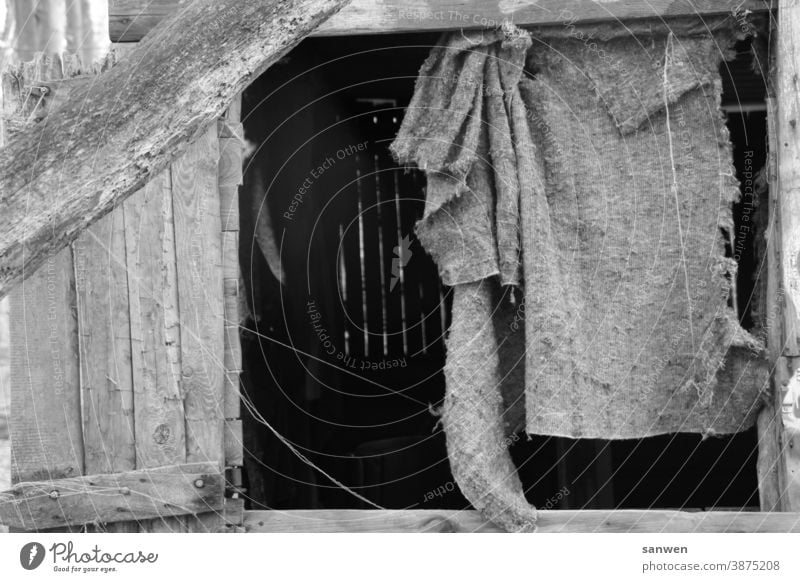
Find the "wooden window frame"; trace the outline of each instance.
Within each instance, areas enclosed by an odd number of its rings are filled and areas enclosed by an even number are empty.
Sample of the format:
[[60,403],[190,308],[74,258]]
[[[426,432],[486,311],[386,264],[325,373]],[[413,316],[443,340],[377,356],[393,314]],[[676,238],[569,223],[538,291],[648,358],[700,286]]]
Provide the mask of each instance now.
[[[800,366],[800,321],[795,305],[800,309],[800,186],[800,149],[793,106],[797,91],[794,71],[800,69],[800,47],[781,39],[800,39],[800,6],[782,2],[777,5],[775,64],[767,100],[769,139],[770,222],[768,240],[768,305],[781,314],[768,329],[768,349],[773,371],[773,393],[758,419],[759,458],[758,475],[761,508],[760,512],[629,510],[540,510],[539,532],[800,532],[800,426],[794,413],[799,403],[786,400],[800,382],[794,368]],[[401,0],[376,3],[369,0],[356,0],[314,33],[318,36],[438,31],[488,26],[510,19],[520,26],[554,25],[568,17],[573,22],[707,15],[771,10],[773,3],[753,0],[697,0],[689,13],[683,1],[656,14],[652,5],[642,0],[627,0],[610,3],[544,0],[511,10],[503,0],[429,0],[429,10],[410,11]],[[228,500],[225,505],[225,520],[234,531],[257,532],[393,532],[424,531],[453,532],[498,531],[475,511],[420,510],[409,511],[341,510],[244,511],[241,500]],[[111,39],[118,42],[137,41],[177,5],[176,0],[109,0]],[[235,258],[235,235],[230,235],[226,250]],[[0,500],[0,518],[6,502]],[[233,361],[229,370],[239,369]]]
[[[791,309],[784,309],[778,323],[770,324],[768,342],[773,381],[773,395],[760,414],[757,424],[759,453],[757,465],[761,512],[714,511],[702,512],[651,510],[540,510],[539,532],[800,532],[800,501],[800,433],[786,409],[787,385],[799,381],[793,377],[794,365],[798,365],[800,323]],[[778,49],[767,98],[769,126],[768,170],[770,187],[770,219],[768,239],[768,310],[780,304],[781,289],[795,289],[800,305],[800,276],[796,276],[799,244],[792,240],[792,232],[800,229],[800,200],[787,195],[794,188],[800,188],[800,167],[791,167],[792,155],[797,156],[800,144],[788,141],[777,147],[785,135],[796,139],[790,105],[797,91],[790,72],[796,70],[800,54],[781,49],[781,37],[800,38],[800,7],[778,7]],[[292,511],[244,511],[243,528],[249,532],[479,532],[501,531],[474,511],[409,510],[387,511],[367,510],[300,510]],[[402,2],[387,2],[377,6],[365,0],[357,0],[321,26],[313,36],[429,32],[496,24],[509,17],[498,2],[436,0],[428,3],[429,10],[404,10]],[[746,11],[771,13],[767,2],[698,2],[691,14],[678,11],[654,15],[652,4],[636,1],[610,3],[566,2],[539,2],[514,15],[514,22],[522,26],[550,25],[558,22],[554,15],[585,22],[642,18],[726,14],[741,15]],[[110,0],[112,30],[123,30],[114,26],[118,18],[124,21],[130,0]],[[134,39],[140,30],[126,21],[125,31],[116,40]],[[173,0],[163,0],[161,7],[167,11]],[[780,248],[791,248],[781,256]]]

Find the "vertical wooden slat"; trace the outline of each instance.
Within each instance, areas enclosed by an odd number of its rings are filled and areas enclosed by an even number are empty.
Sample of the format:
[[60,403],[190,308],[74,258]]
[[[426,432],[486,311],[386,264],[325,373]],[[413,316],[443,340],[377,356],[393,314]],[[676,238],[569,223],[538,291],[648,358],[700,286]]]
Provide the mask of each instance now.
[[773,372],[772,382],[773,393],[760,412],[757,421],[758,443],[758,455],[757,468],[759,488],[759,499],[761,511],[778,511],[781,507],[782,489],[785,479],[782,473],[783,469],[781,404],[782,386],[787,374],[780,357],[781,351],[782,326],[777,316],[778,306],[782,303],[779,295],[780,283],[780,257],[779,253],[777,200],[778,195],[776,167],[777,148],[776,105],[774,96],[767,99],[768,147],[769,217],[768,234],[766,238],[767,286],[767,313],[772,315],[767,317],[767,345]]
[[[165,171],[155,177],[141,190],[124,202],[125,231],[130,309],[136,455],[138,469],[178,464],[186,461],[186,443],[183,399],[180,389],[180,339],[174,240],[170,172]],[[182,517],[141,523],[143,531],[185,531],[185,521]]]
[[[240,468],[243,464],[243,437],[240,416],[240,377],[242,366],[242,356],[239,332],[240,312],[239,283],[241,279],[238,256],[239,208],[239,187],[243,181],[243,129],[241,123],[241,98],[236,98],[218,124],[219,148],[218,184],[223,244],[222,262],[224,333],[224,375],[223,392],[225,425],[224,448],[224,463],[231,478],[230,487],[235,488],[241,487]],[[226,512],[224,527],[235,529],[242,524],[241,512]],[[242,500],[227,499],[226,508],[236,505],[242,508]]]
[[786,511],[800,511],[800,375],[800,286],[800,127],[800,107],[797,102],[800,89],[800,7],[796,2],[779,2],[778,7],[778,30],[776,50],[777,75],[776,92],[778,104],[777,127],[778,155],[777,163],[778,179],[778,201],[781,271],[784,292],[783,343],[783,355],[790,367],[790,377],[781,394],[782,405],[783,437],[782,446],[785,481],[782,509]]
[[83,396],[83,430],[85,445],[85,468],[88,474],[130,471],[136,468],[133,409],[133,385],[124,221],[123,208],[118,208],[91,227],[73,245],[76,279],[82,392]]
[[74,309],[75,291],[71,250],[67,248],[48,260],[41,269],[14,290],[10,297],[11,373],[12,386],[10,428],[12,447],[12,478],[14,482],[65,478],[83,474],[83,443],[81,423],[77,325]]
[[171,166],[178,292],[180,311],[180,349],[182,374],[181,383],[185,402],[187,461],[192,462],[210,461],[219,463],[222,469],[223,453],[223,313],[223,298],[220,205],[218,191],[218,163],[219,157],[217,127],[213,126],[193,143],[185,154]]
[[[135,470],[136,462],[130,322],[125,236],[124,213],[121,206],[93,225],[77,239],[73,246],[73,256],[76,278],[80,365],[86,474],[111,473]],[[118,532],[138,532],[138,524],[122,522],[100,526],[101,531]]]

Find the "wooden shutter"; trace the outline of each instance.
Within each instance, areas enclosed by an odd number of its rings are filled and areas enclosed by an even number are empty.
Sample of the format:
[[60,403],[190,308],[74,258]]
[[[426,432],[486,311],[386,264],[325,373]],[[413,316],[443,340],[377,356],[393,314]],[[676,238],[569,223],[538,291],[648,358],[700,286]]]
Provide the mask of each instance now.
[[[11,293],[11,425],[13,490],[0,495],[0,522],[26,530],[87,525],[121,531],[218,531],[236,527],[224,515],[240,513],[240,500],[225,500],[226,468],[242,465],[238,396],[238,372],[241,367],[238,343],[238,185],[241,180],[241,133],[237,105],[216,125],[196,137],[187,151],[120,206],[87,229],[74,243],[51,258]],[[5,112],[12,130],[23,130],[56,106],[66,93],[89,82],[102,67],[86,68],[74,59],[41,56],[4,78]],[[103,164],[103,152],[96,152],[96,164]]]

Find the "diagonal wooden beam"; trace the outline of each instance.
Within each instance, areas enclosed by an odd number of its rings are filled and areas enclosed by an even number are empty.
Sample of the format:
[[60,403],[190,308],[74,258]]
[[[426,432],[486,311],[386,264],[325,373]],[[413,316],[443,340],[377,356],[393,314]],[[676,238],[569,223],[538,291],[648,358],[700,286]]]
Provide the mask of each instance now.
[[0,153],[0,297],[88,227],[138,189],[187,149],[189,142],[219,118],[238,92],[345,4],[348,0],[193,0],[170,14],[122,61],[84,88],[75,92],[35,130],[16,135]]

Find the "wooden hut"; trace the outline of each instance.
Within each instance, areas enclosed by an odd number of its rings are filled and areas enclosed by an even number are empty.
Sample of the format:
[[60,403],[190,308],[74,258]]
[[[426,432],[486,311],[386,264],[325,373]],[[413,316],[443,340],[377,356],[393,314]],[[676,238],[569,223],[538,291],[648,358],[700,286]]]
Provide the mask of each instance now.
[[[410,9],[402,2],[321,0],[239,1],[109,0],[110,30],[117,52],[100,65],[88,66],[68,58],[41,57],[4,77],[6,130],[11,137],[0,155],[3,213],[0,217],[0,293],[12,297],[12,394],[11,431],[15,487],[0,495],[0,522],[21,530],[78,529],[112,531],[490,531],[496,528],[474,511],[349,509],[245,510],[242,471],[244,463],[240,379],[243,366],[239,323],[247,316],[240,264],[240,205],[240,189],[245,151],[241,94],[306,36],[348,38],[360,35],[393,35],[496,26],[508,20],[522,27],[561,25],[556,15],[569,11],[573,22],[671,20],[727,14],[744,19],[755,13],[768,19],[774,57],[767,94],[769,206],[764,250],[767,273],[762,279],[766,312],[777,314],[766,327],[773,389],[758,418],[757,471],[760,511],[710,511],[579,509],[540,511],[539,531],[773,531],[798,531],[800,506],[800,421],[796,375],[798,282],[798,152],[795,124],[796,71],[800,57],[794,41],[800,34],[800,9],[787,2],[709,0],[697,2],[494,2],[427,0]],[[584,486],[601,488],[607,465]],[[579,454],[601,457],[603,452],[589,448]]]

